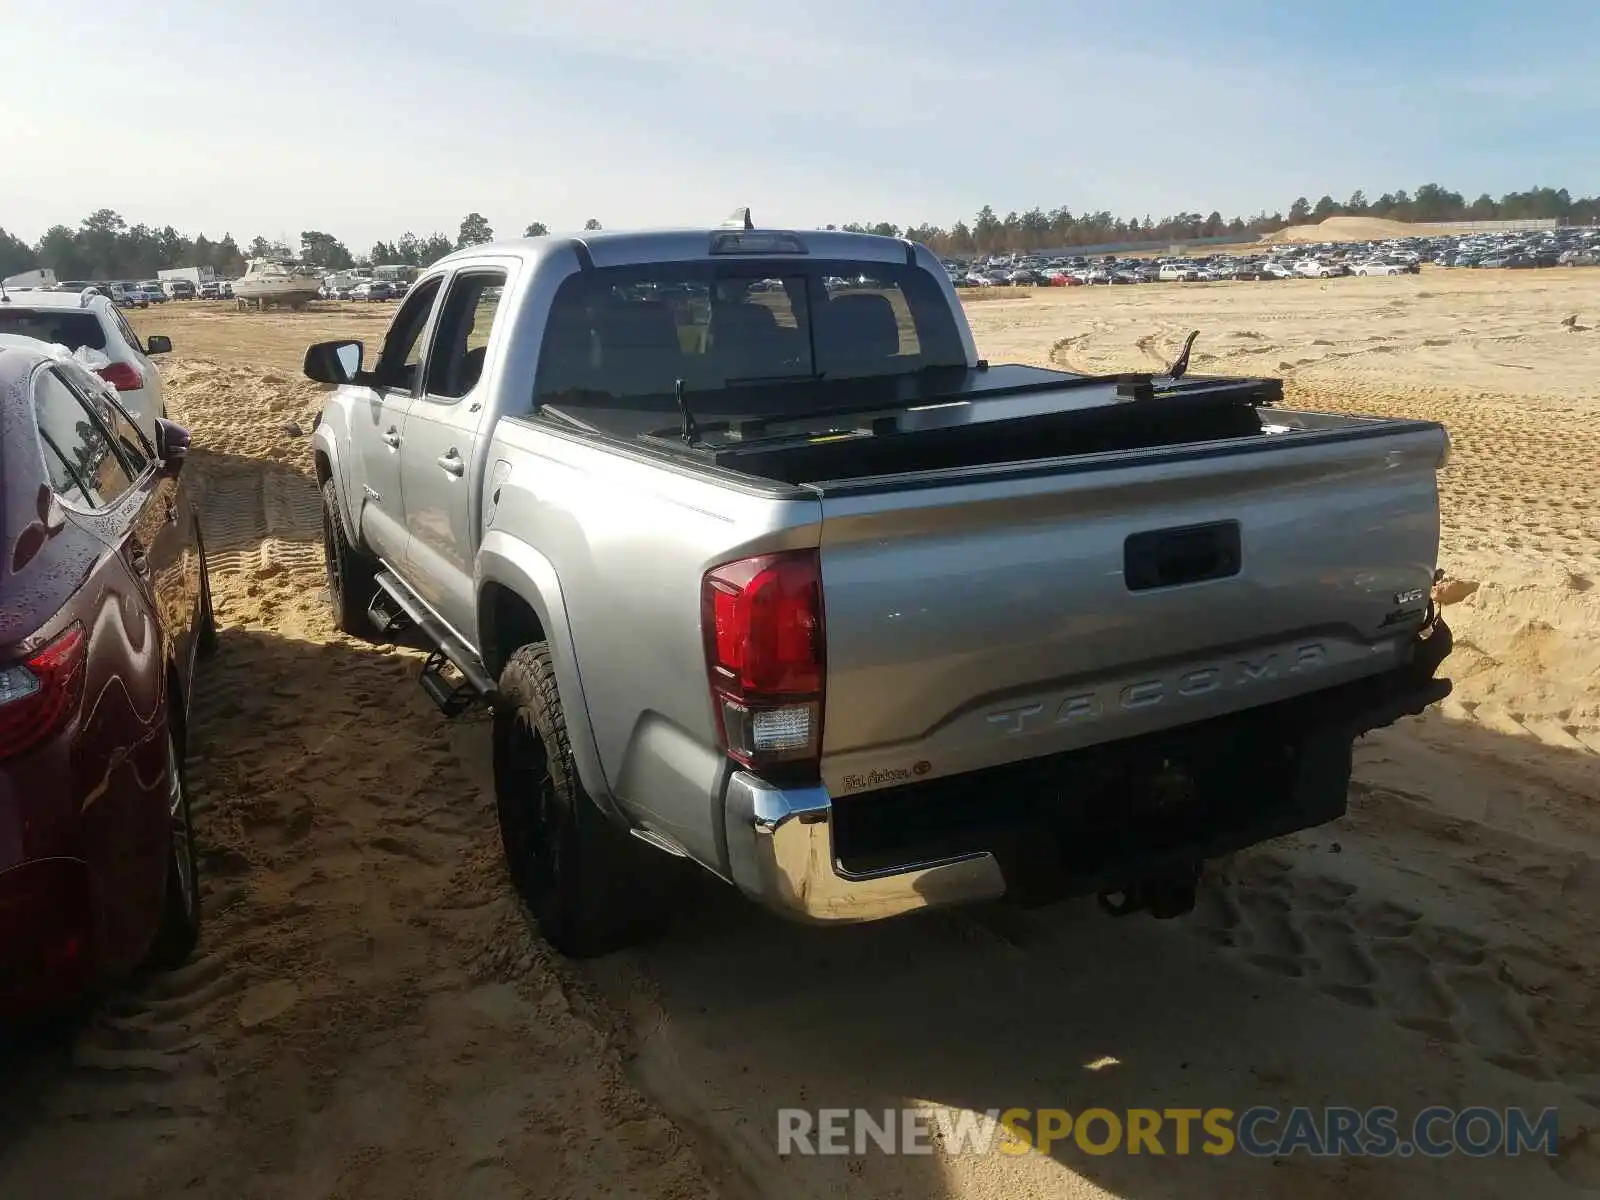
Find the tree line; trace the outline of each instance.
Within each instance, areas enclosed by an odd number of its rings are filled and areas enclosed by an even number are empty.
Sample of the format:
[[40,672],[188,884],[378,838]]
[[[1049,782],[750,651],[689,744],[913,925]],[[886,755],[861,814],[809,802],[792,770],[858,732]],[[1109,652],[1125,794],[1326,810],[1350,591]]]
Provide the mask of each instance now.
[[1163,245],[1197,239],[1233,236],[1245,241],[1289,226],[1319,222],[1333,216],[1361,216],[1413,222],[1561,219],[1571,224],[1600,224],[1600,197],[1572,198],[1567,189],[1538,188],[1505,194],[1498,201],[1485,193],[1469,203],[1462,194],[1430,182],[1409,195],[1405,190],[1383,194],[1371,202],[1360,189],[1342,203],[1325,194],[1316,203],[1299,196],[1285,212],[1261,212],[1249,217],[1224,218],[1220,212],[1185,212],[1159,219],[1118,217],[1107,211],[1075,214],[1065,206],[1048,211],[1038,208],[1001,217],[987,204],[971,222],[957,221],[949,228],[923,223],[901,226],[886,222],[836,226],[843,230],[905,237],[926,244],[937,253],[951,255],[1041,250],[1081,246],[1145,243]]
[[[242,247],[229,232],[216,241],[202,234],[189,238],[170,225],[158,228],[142,224],[131,225],[112,209],[100,209],[84,218],[76,228],[55,224],[33,246],[0,227],[0,278],[39,267],[51,268],[60,280],[134,280],[154,277],[158,270],[174,267],[210,267],[222,278],[236,278],[244,272],[248,258],[297,258],[308,264],[334,271],[389,263],[424,267],[457,249],[493,241],[495,231],[481,214],[474,212],[464,217],[454,239],[439,231],[422,237],[409,231],[390,241],[377,241],[365,254],[355,254],[336,236],[319,230],[301,231],[299,246],[289,246],[259,235]],[[544,224],[535,221],[524,230],[523,237],[540,236],[550,232]],[[601,222],[591,217],[584,228],[598,231]]]
[[[1160,219],[1115,216],[1108,211],[1075,214],[1066,206],[999,215],[987,204],[971,222],[959,220],[947,228],[923,222],[902,227],[891,223],[828,225],[824,228],[907,237],[943,254],[995,253],[1123,243],[1161,244],[1233,235],[1244,239],[1335,216],[1369,216],[1404,221],[1467,221],[1559,218],[1573,224],[1600,224],[1600,197],[1573,198],[1565,188],[1538,187],[1493,198],[1486,193],[1471,201],[1432,182],[1409,194],[1403,190],[1370,200],[1359,190],[1343,203],[1326,194],[1314,203],[1299,196],[1286,211],[1225,218],[1219,213],[1183,212]],[[167,267],[208,266],[225,278],[241,275],[247,258],[286,256],[332,270],[380,264],[426,266],[453,250],[494,240],[494,230],[482,213],[467,213],[453,239],[439,230],[423,237],[409,231],[390,241],[378,241],[363,254],[355,254],[336,236],[319,230],[303,230],[298,247],[285,246],[259,235],[241,248],[230,233],[217,240],[181,234],[173,226],[130,225],[112,209],[99,209],[74,227],[53,225],[34,246],[0,228],[0,277],[37,267],[51,267],[59,279],[141,279]],[[524,227],[523,237],[546,236],[549,227],[537,220]],[[598,231],[602,223],[591,217],[583,228]]]

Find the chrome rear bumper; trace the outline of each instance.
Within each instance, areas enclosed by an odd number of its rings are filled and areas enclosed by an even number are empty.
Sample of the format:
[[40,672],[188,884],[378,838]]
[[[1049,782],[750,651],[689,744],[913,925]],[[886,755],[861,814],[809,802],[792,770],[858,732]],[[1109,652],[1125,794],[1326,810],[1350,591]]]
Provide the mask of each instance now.
[[746,771],[733,772],[727,785],[724,812],[730,878],[743,892],[784,916],[811,923],[864,922],[930,907],[1041,893],[1029,878],[1041,868],[1059,896],[1085,894],[1143,879],[1177,865],[1191,864],[1343,815],[1352,738],[1425,709],[1451,692],[1451,682],[1434,676],[1453,646],[1451,630],[1433,611],[1406,666],[1272,706],[1209,721],[1198,736],[1249,741],[1250,730],[1265,731],[1282,744],[1298,746],[1295,770],[1281,781],[1282,796],[1259,811],[1204,830],[1182,846],[1150,847],[1116,855],[1097,865],[1066,871],[1050,841],[1041,842],[1026,824],[987,842],[988,848],[946,859],[913,861],[868,873],[846,870],[835,853],[833,801],[824,787],[779,788]]
[[780,789],[746,772],[736,772],[729,781],[725,806],[729,860],[733,881],[748,895],[784,916],[813,923],[860,922],[887,918],[923,908],[998,898],[1007,888],[997,858],[985,852],[937,862],[915,863],[869,874],[851,873],[840,867],[833,852],[831,830],[832,801],[824,787]]

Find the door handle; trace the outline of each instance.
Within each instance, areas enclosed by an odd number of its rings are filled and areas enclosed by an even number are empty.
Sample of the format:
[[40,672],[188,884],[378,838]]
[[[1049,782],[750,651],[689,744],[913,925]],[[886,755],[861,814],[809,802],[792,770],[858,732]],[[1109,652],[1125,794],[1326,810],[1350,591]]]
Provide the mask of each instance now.
[[464,462],[453,447],[448,453],[440,456],[436,459],[437,464],[447,473],[456,477],[462,476],[464,472]]
[[390,427],[382,436],[384,442],[391,448],[398,448],[401,443],[401,439],[395,427]]

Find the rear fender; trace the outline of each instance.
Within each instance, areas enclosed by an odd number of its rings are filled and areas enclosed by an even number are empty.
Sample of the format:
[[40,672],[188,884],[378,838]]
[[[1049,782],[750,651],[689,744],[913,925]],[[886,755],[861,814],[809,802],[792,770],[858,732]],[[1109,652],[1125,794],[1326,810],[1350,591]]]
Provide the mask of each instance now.
[[479,604],[477,640],[491,676],[497,676],[516,645],[486,645],[486,584],[497,584],[515,594],[533,610],[543,630],[557,678],[572,754],[584,789],[602,810],[619,823],[631,824],[617,805],[598,753],[577,656],[559,580],[553,564],[537,550],[497,529],[486,532],[476,558]]

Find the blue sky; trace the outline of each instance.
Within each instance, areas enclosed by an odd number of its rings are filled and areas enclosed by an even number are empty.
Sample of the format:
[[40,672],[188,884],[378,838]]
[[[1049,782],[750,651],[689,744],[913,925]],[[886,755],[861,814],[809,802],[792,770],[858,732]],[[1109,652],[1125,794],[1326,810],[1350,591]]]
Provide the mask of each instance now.
[[0,35],[0,225],[28,239],[101,206],[193,233],[285,236],[320,227],[362,251],[376,237],[455,229],[470,209],[513,236],[534,219],[565,229],[597,216],[607,227],[715,222],[742,203],[764,224],[806,226],[854,220],[953,222],[989,202],[1001,213],[1037,205],[1133,215],[1285,209],[1297,195],[1378,193],[1434,180],[1472,195],[1544,184],[1600,193],[1600,2],[1491,5],[1482,0],[1302,5],[1252,0],[1130,0],[1088,6],[1061,0],[814,0],[802,6],[731,0],[595,0],[566,4],[510,0],[167,1],[162,8],[78,0],[58,6],[33,2]]

